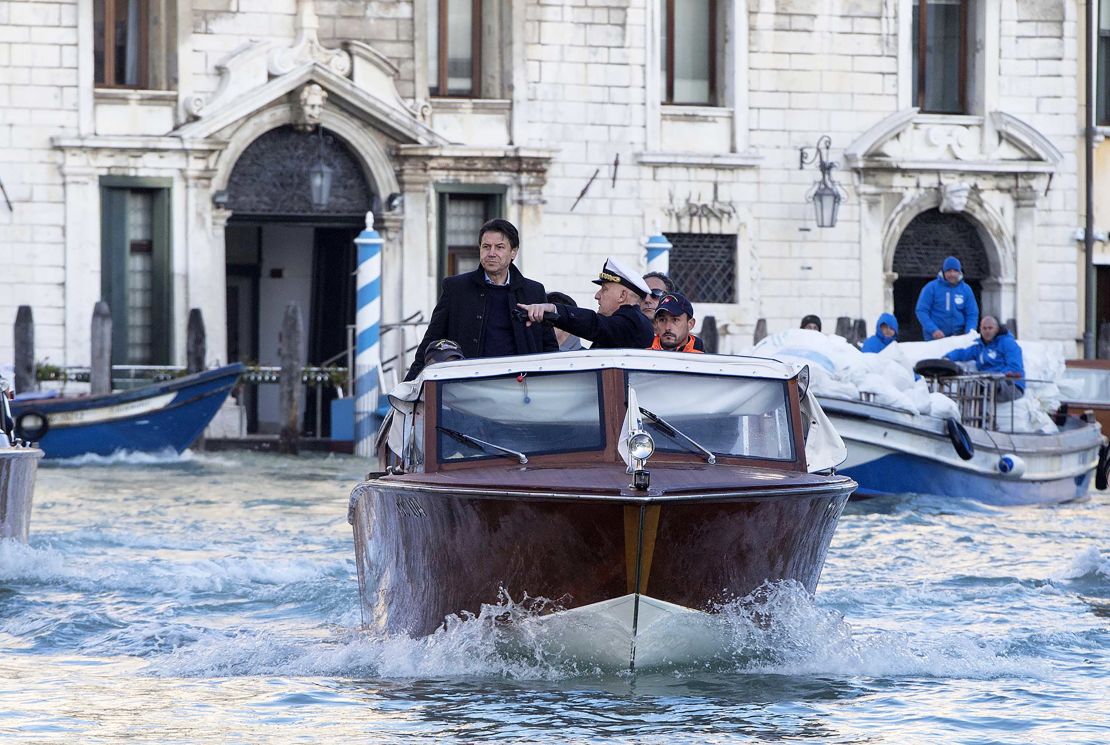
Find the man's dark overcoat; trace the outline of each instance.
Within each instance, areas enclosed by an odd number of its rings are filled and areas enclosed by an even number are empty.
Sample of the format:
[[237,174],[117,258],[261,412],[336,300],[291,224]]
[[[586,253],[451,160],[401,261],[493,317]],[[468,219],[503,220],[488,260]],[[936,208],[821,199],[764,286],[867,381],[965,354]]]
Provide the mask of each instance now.
[[[416,352],[415,359],[406,376],[406,380],[413,380],[423,370],[425,350],[430,343],[439,339],[450,339],[458,343],[468,359],[483,357],[484,338],[488,313],[487,303],[497,291],[487,282],[484,269],[479,266],[476,270],[444,279],[440,297],[433,311],[428,328]],[[559,351],[553,328],[545,324],[534,324],[527,328],[523,322],[512,319],[511,324],[515,346],[519,354]],[[513,309],[518,304],[546,303],[546,291],[541,283],[525,278],[514,264],[509,267],[509,301]]]

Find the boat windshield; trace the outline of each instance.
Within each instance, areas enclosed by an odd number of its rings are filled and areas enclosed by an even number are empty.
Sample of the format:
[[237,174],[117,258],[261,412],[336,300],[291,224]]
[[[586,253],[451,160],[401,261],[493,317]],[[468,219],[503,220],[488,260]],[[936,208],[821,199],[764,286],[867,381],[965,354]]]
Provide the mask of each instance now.
[[[794,433],[787,397],[786,381],[683,373],[628,372],[628,385],[635,389],[639,406],[652,412],[714,454],[788,461],[795,461]],[[690,452],[688,444],[645,418],[644,425],[654,438],[657,450],[669,452]]]
[[[605,445],[601,420],[600,375],[595,371],[567,373],[529,373],[491,378],[443,382],[438,385],[439,402],[437,425],[469,437],[529,455],[579,451],[601,450]],[[440,462],[504,457],[478,445],[447,434],[441,429],[438,433],[438,452]]]

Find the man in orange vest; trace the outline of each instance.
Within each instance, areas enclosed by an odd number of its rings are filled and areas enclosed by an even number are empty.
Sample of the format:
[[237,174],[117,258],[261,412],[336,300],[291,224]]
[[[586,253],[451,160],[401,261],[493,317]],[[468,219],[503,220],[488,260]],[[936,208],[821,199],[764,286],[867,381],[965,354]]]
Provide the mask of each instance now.
[[651,348],[649,349],[703,354],[702,350],[697,348],[698,339],[690,333],[695,324],[692,305],[685,297],[677,293],[668,293],[661,298],[652,322],[655,335]]

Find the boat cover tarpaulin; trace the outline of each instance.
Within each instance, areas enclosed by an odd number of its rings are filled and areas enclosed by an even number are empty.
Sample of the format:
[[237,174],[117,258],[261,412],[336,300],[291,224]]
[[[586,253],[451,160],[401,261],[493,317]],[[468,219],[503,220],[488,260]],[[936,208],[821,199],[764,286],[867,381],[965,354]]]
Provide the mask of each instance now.
[[[959,417],[959,409],[953,401],[940,393],[930,393],[925,380],[914,377],[913,368],[919,360],[939,358],[949,351],[970,346],[979,338],[977,333],[922,342],[891,343],[879,354],[865,354],[839,336],[811,330],[791,329],[766,337],[744,353],[800,363],[805,362],[811,365],[811,389],[819,396],[859,399],[861,393],[870,394],[875,402],[919,414],[926,414],[942,418]],[[1049,414],[1059,406],[1061,393],[1057,383],[1064,374],[1064,357],[1059,348],[1053,344],[1022,341],[1021,345],[1028,384],[1025,396],[1012,403],[997,404],[998,421],[1013,422],[1014,431],[1050,433],[1057,430]]]

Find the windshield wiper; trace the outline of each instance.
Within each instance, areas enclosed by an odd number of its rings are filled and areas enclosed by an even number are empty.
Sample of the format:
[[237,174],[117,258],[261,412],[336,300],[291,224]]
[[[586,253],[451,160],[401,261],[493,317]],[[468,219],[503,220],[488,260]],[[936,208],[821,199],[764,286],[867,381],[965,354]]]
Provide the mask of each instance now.
[[522,465],[528,463],[527,457],[524,453],[506,448],[495,444],[484,441],[461,432],[437,425],[436,429],[441,431],[459,441],[485,449],[488,451],[494,450],[504,454],[515,456]]
[[706,457],[706,461],[710,464],[715,464],[716,460],[715,455],[710,451],[676,428],[667,422],[660,416],[642,407],[639,407],[640,412],[645,416],[659,429],[665,434],[676,440],[681,438]]

